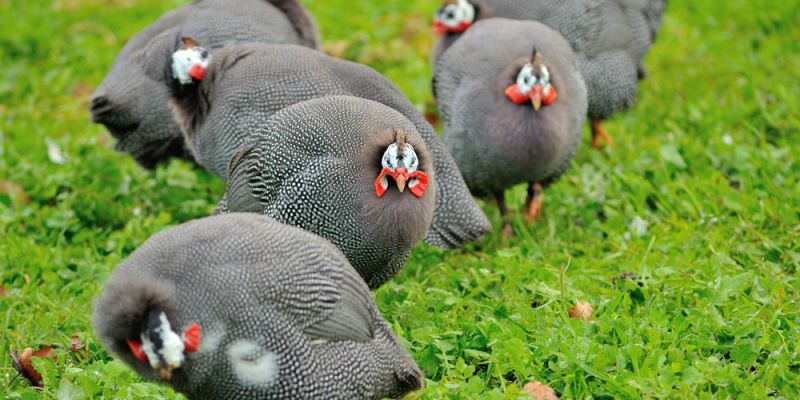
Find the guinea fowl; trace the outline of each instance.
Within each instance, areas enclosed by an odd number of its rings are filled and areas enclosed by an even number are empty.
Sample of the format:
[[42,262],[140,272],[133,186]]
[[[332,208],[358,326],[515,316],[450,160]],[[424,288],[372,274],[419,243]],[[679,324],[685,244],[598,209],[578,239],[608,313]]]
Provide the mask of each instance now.
[[173,35],[189,35],[203,40],[207,47],[214,49],[229,43],[244,42],[256,42],[298,44],[313,48],[317,47],[317,29],[312,19],[296,0],[198,0],[178,8],[166,14],[135,36],[123,47],[106,78],[92,96],[90,109],[93,121],[105,125],[117,141],[116,149],[131,154],[142,166],[150,168],[171,156],[191,157],[186,150],[182,135],[167,104],[167,91],[163,83],[149,79],[142,69],[142,64],[150,53],[160,54],[167,46],[169,54],[174,50]]
[[497,17],[510,19],[539,21],[561,33],[571,45],[575,53],[589,93],[588,113],[592,135],[592,146],[598,148],[604,142],[611,145],[612,139],[601,123],[613,114],[631,107],[635,101],[639,81],[647,74],[641,62],[655,39],[667,0],[446,0],[435,12],[434,31],[440,35],[433,52],[434,69],[438,69],[438,61],[452,44],[478,20]]
[[[431,226],[424,240],[430,244],[442,247],[457,247],[468,241],[477,240],[492,228],[472,197],[452,158],[428,122],[393,83],[369,67],[351,62],[337,59],[298,46],[268,45],[255,43],[228,46],[210,54],[190,38],[176,38],[176,51],[171,57],[167,54],[148,67],[149,74],[160,76],[169,83],[176,115],[181,122],[190,148],[197,162],[222,178],[227,178],[227,165],[237,148],[273,114],[291,105],[311,99],[334,95],[351,96],[375,101],[395,110],[411,122],[424,141],[436,175],[436,206]],[[194,70],[204,70],[204,78],[181,81],[175,69],[183,76]]]
[[93,319],[95,331],[105,348],[148,380],[166,383],[193,399],[376,399],[401,396],[422,386],[422,373],[381,316],[365,284],[339,251],[324,239],[264,216],[249,214],[227,214],[192,221],[153,236],[117,267],[95,304]]
[[349,96],[331,96],[298,103],[276,113],[258,128],[232,158],[229,169],[228,190],[220,211],[264,213],[284,223],[300,227],[328,239],[341,250],[372,289],[378,287],[401,269],[411,250],[423,237],[430,225],[436,196],[435,178],[426,145],[412,123],[396,111],[377,102]]
[[504,189],[521,182],[529,183],[525,214],[529,220],[538,218],[542,203],[541,190],[560,176],[568,167],[577,150],[587,109],[587,91],[569,44],[559,33],[538,22],[495,18],[478,22],[441,57],[434,79],[437,99],[444,125],[444,139],[471,190],[477,195],[495,195],[504,218],[503,234],[508,237],[511,232],[504,200]]

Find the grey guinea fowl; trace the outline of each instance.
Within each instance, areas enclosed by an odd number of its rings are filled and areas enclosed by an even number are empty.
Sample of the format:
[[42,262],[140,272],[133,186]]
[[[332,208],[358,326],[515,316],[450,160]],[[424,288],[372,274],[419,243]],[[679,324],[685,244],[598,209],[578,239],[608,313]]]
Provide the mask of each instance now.
[[[203,48],[181,42],[181,38],[176,37],[175,54],[160,54],[160,60],[148,61],[148,73],[157,76],[165,76],[170,85],[176,112],[188,136],[187,140],[198,163],[224,179],[227,175],[227,166],[236,149],[274,113],[293,104],[315,98],[334,95],[352,96],[375,101],[396,110],[411,122],[424,140],[432,162],[436,177],[436,207],[431,227],[424,240],[430,244],[442,247],[459,247],[465,242],[479,239],[492,228],[487,219],[470,194],[452,158],[430,125],[411,103],[393,83],[369,67],[351,62],[337,59],[297,46],[250,44],[228,46],[213,53],[211,60],[201,54]],[[179,67],[185,72],[192,68],[200,68],[207,63],[204,79],[180,82],[174,70]]]
[[95,331],[105,348],[147,379],[166,383],[193,399],[379,399],[390,396],[398,397],[421,386],[423,378],[414,361],[401,345],[377,309],[366,285],[340,252],[326,240],[296,228],[282,224],[266,216],[247,214],[227,214],[192,221],[153,236],[117,267],[95,304],[93,319]]
[[477,20],[498,17],[512,19],[540,21],[562,34],[572,46],[589,92],[589,104],[588,113],[591,122],[592,144],[596,149],[603,142],[611,144],[611,136],[603,129],[602,121],[614,113],[627,109],[634,103],[638,89],[638,81],[646,75],[642,61],[654,40],[660,26],[666,0],[445,0],[435,14],[434,29],[440,35],[433,52],[434,68],[445,51]]
[[105,125],[117,141],[117,149],[130,154],[144,167],[150,168],[171,156],[190,157],[185,147],[182,135],[167,104],[167,91],[163,84],[147,78],[142,69],[142,62],[149,52],[158,51],[165,46],[172,47],[172,34],[189,35],[202,40],[207,47],[215,49],[229,43],[242,42],[257,42],[297,44],[317,48],[317,29],[312,19],[296,0],[198,0],[169,12],[135,36],[123,47],[106,78],[91,97],[90,109],[93,121]]
[[228,189],[222,208],[227,211],[264,213],[284,223],[300,227],[328,239],[340,249],[371,288],[377,288],[401,269],[413,247],[421,240],[430,226],[436,195],[436,188],[431,159],[424,142],[413,124],[395,110],[373,101],[349,96],[331,96],[298,103],[276,113],[259,127],[236,153],[230,163]]
[[557,32],[538,22],[495,18],[476,22],[440,59],[434,82],[439,106],[444,125],[444,139],[471,190],[477,195],[494,195],[504,217],[504,235],[510,234],[503,195],[505,189],[520,182],[530,183],[525,213],[529,219],[537,219],[541,204],[541,189],[559,177],[569,165],[577,150],[587,109],[587,90],[568,42]]

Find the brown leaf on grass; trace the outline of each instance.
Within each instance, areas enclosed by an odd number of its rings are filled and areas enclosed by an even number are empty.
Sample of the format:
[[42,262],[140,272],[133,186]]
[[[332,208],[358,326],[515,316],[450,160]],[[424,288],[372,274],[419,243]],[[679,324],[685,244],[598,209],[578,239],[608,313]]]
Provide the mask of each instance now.
[[8,181],[0,180],[0,194],[6,194],[10,196],[15,203],[23,205],[27,205],[30,203],[30,199],[22,186],[18,184]]
[[77,352],[85,348],[85,346],[76,335],[71,337],[70,341],[70,345],[69,347],[72,352]]
[[89,98],[94,91],[94,87],[88,83],[82,82],[78,82],[73,86],[72,95],[77,98],[78,98],[80,102],[84,103],[88,103]]
[[537,381],[526,383],[526,385],[523,388],[523,392],[527,394],[533,398],[537,400],[560,400],[553,389]]
[[12,366],[16,370],[34,386],[37,387],[42,387],[42,375],[34,368],[31,360],[34,352],[32,348],[25,348],[20,355],[16,350],[11,350]]
[[0,285],[0,298],[6,298],[10,297],[10,292],[6,289],[4,285]]
[[324,42],[322,48],[323,46],[323,52],[328,55],[335,58],[343,58],[346,52],[350,45],[350,42],[346,40],[338,40],[340,41],[328,42]]
[[39,350],[34,351],[31,347],[25,348],[20,354],[15,350],[11,351],[10,355],[12,359],[12,367],[16,370],[34,386],[37,387],[42,387],[42,375],[34,368],[32,360],[33,357],[44,358],[49,358],[56,362],[56,357],[52,350],[53,347],[48,345],[41,345]]
[[590,321],[592,317],[593,313],[593,308],[591,304],[583,302],[576,300],[575,306],[568,309],[568,313],[571,318],[586,321]]
[[42,345],[39,350],[34,351],[32,352],[32,356],[42,358],[51,358],[54,362],[56,361],[56,357],[52,350],[52,346],[46,345]]

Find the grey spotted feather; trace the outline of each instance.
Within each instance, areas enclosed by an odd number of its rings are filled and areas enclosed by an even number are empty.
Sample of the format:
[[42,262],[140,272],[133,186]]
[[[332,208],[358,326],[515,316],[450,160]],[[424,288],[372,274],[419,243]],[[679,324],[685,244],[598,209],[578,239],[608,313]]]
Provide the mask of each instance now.
[[[421,372],[379,313],[365,284],[339,251],[326,240],[296,228],[281,224],[266,216],[247,214],[228,214],[189,222],[153,236],[116,268],[95,304],[93,326],[104,347],[147,379],[168,384],[192,399],[377,399],[400,396],[421,386]],[[199,345],[196,352],[186,352],[182,365],[172,371],[170,379],[166,382],[146,363],[134,357],[127,342],[138,339],[146,326],[145,315],[162,312],[173,329],[182,329],[195,323],[200,326]]]
[[[436,207],[431,227],[424,240],[430,244],[442,247],[457,247],[468,241],[478,240],[491,228],[485,216],[470,194],[452,158],[430,125],[395,85],[371,68],[359,64],[337,59],[297,46],[254,44],[228,46],[213,53],[213,58],[202,81],[184,87],[174,80],[169,80],[178,119],[184,124],[188,143],[198,163],[224,179],[227,175],[227,166],[236,149],[275,113],[293,104],[315,98],[334,95],[352,96],[375,101],[394,109],[410,121],[424,140],[432,161],[436,177]],[[169,55],[162,55],[162,60],[148,69],[153,75],[170,77]]]
[[296,44],[316,48],[318,44],[318,33],[314,21],[296,0],[196,0],[166,14],[129,40],[118,55],[109,73],[92,96],[90,109],[94,121],[105,125],[117,140],[116,149],[130,154],[142,165],[149,168],[172,156],[191,158],[185,147],[182,134],[167,104],[167,91],[163,82],[155,81],[147,77],[142,69],[142,64],[149,53],[161,53],[165,47],[172,51],[175,36],[191,36],[203,41],[208,48],[215,49],[231,43],[255,42]]

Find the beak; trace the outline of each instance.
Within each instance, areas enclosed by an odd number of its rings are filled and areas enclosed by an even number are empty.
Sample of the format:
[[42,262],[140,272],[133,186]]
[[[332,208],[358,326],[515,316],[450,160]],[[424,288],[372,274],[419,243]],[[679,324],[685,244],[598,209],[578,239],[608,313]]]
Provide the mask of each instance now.
[[446,26],[437,18],[434,21],[433,28],[434,34],[438,36],[444,35],[447,31],[448,30]]
[[162,379],[163,379],[167,381],[171,380],[173,367],[167,366],[162,366],[157,369]]
[[[398,166],[395,171],[394,178],[397,185],[399,191],[402,193],[404,190],[408,181],[409,177],[408,171],[406,167],[402,166]],[[402,162],[399,164],[402,165]]]
[[407,175],[403,174],[398,174],[395,179],[396,179],[396,183],[400,192],[403,192],[406,186],[407,181],[408,179]]
[[542,105],[543,95],[543,89],[540,85],[535,85],[532,89],[530,97],[534,107],[535,111],[539,111]]
[[204,69],[200,64],[194,64],[189,71],[189,76],[199,81],[202,81],[206,71],[205,67]]

